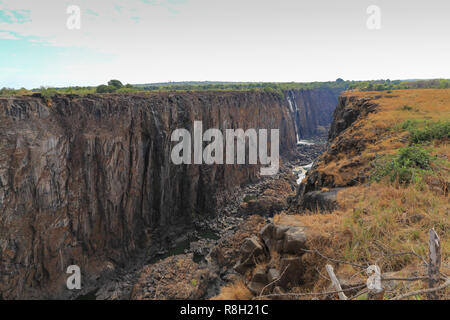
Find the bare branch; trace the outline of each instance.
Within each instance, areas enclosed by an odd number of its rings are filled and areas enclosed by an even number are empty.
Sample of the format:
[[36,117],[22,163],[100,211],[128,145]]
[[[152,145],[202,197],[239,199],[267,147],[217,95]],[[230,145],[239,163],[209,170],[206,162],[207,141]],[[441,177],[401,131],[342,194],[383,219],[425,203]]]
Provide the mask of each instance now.
[[354,266],[354,267],[363,268],[365,269],[368,266],[365,266],[357,264],[342,260],[330,258],[325,256],[316,249],[311,250],[305,249],[301,249],[302,251],[310,253],[314,253],[317,254],[323,258],[332,262],[346,264]]
[[263,293],[266,288],[267,288],[273,284],[279,281],[282,277],[288,268],[289,268],[290,264],[288,264],[284,270],[277,279],[274,280],[265,286],[261,291],[259,295],[260,296],[262,296]]
[[446,279],[448,280],[443,284],[441,286],[429,289],[426,289],[414,291],[392,298],[391,300],[399,300],[412,296],[421,294],[425,294],[435,292],[446,288],[450,286],[450,279]]
[[338,291],[332,291],[317,293],[293,293],[275,294],[271,294],[255,297],[254,299],[266,298],[275,297],[282,297],[286,296],[286,297],[290,296],[291,297],[312,296],[316,296],[333,294],[341,292],[345,292],[350,291],[357,289],[360,289],[366,286],[365,284],[361,285],[351,287]]
[[325,267],[328,274],[330,278],[333,285],[337,291],[339,291],[338,295],[340,300],[348,300],[347,296],[342,292],[342,288],[338,279],[335,274],[332,266],[328,264]]

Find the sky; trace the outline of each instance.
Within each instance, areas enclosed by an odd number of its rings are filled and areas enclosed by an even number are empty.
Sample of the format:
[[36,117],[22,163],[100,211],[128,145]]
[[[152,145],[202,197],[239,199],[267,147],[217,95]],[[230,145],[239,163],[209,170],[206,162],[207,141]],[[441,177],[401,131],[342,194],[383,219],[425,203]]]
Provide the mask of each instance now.
[[[42,86],[100,85],[113,78],[131,84],[176,81],[250,81],[287,82],[332,81],[338,78],[349,80],[450,78],[450,0],[309,0],[68,0],[0,0],[0,87],[35,88]],[[80,8],[80,28],[68,29],[67,21],[75,21],[73,11],[66,11],[71,5]]]

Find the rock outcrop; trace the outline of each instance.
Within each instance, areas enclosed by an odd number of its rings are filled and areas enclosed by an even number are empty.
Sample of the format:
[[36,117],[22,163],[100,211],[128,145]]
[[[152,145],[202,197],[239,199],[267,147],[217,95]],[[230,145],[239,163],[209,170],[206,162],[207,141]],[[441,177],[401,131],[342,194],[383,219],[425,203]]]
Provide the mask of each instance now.
[[208,290],[214,286],[212,284],[217,276],[211,273],[207,268],[203,268],[193,261],[192,254],[169,257],[152,265],[145,266],[140,276],[131,293],[131,299],[136,300],[167,300],[192,299],[197,300],[203,298],[208,295]]
[[[372,99],[366,98],[358,98],[351,95],[351,92],[339,97],[339,102],[333,114],[333,121],[330,128],[328,140],[328,148],[315,162],[312,168],[308,173],[305,180],[300,184],[298,189],[295,203],[294,202],[295,209],[306,209],[312,211],[332,211],[336,208],[337,194],[344,187],[351,186],[366,180],[365,172],[368,168],[361,162],[358,157],[352,158],[355,155],[360,155],[366,144],[372,142],[371,138],[362,137],[358,130],[358,122],[369,114],[377,111],[377,105]],[[361,167],[360,174],[355,177],[354,171],[355,167]],[[343,158],[351,159],[343,162]],[[345,174],[348,170],[349,174]]]
[[304,228],[300,226],[280,224],[271,222],[265,225],[259,232],[259,238],[254,236],[246,239],[241,248],[241,256],[239,261],[234,268],[239,273],[248,279],[247,284],[248,289],[255,295],[268,294],[272,292],[288,290],[298,286],[303,280],[303,267],[302,257],[307,247],[307,234]]

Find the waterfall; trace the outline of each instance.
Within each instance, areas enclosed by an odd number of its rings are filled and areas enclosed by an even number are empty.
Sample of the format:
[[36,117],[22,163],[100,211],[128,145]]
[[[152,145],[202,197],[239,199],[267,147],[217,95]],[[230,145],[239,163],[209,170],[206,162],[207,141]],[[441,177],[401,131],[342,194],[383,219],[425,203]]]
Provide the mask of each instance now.
[[287,95],[287,99],[290,110],[293,116],[296,136],[297,145],[300,144],[301,140],[300,139],[299,131],[297,123],[298,113],[298,109],[293,92],[290,90],[288,90]]

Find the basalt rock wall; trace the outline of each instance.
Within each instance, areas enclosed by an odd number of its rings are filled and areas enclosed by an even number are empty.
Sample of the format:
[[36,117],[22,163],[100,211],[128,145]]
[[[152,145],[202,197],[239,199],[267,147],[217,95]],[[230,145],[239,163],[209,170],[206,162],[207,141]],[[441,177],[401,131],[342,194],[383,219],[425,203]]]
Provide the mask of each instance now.
[[[328,121],[330,110],[311,100],[315,93],[291,93],[297,101],[304,94],[304,120],[296,120],[285,98],[273,93],[257,92],[191,92],[132,95],[117,95],[57,96],[47,100],[39,96],[27,97],[0,98],[0,294],[3,299],[28,298],[63,298],[71,295],[66,288],[66,266],[77,264],[88,278],[116,265],[123,265],[138,249],[159,247],[190,226],[194,220],[212,216],[225,198],[220,196],[229,189],[258,179],[259,167],[254,165],[174,165],[170,158],[171,150],[175,143],[171,141],[171,133],[178,128],[185,128],[192,133],[194,120],[202,120],[204,130],[209,128],[280,129],[280,152],[289,157],[296,148],[296,134],[305,123],[321,124]],[[312,125],[308,125],[307,134],[313,134]],[[321,100],[322,94],[317,92],[317,98]]]

